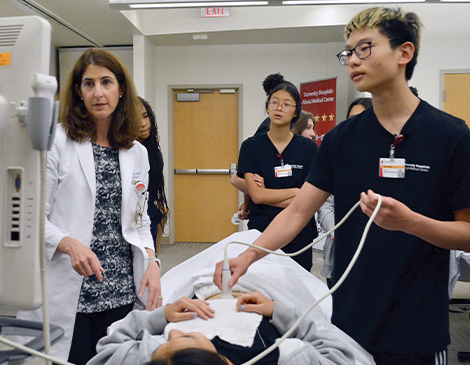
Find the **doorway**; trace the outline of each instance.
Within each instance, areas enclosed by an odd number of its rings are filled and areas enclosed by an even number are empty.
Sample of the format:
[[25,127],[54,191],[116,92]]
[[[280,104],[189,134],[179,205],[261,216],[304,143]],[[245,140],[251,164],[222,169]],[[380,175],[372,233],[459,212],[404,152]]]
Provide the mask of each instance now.
[[470,127],[470,105],[468,102],[470,99],[470,70],[458,70],[456,71],[442,71],[443,83],[444,88],[443,97],[443,110],[446,112],[464,120]]
[[231,173],[236,167],[238,156],[238,100],[239,94],[238,89],[209,89],[173,90],[173,135],[174,157],[174,236],[176,242],[217,242],[237,231],[238,227],[231,223],[231,219],[238,207],[238,191],[230,183]]

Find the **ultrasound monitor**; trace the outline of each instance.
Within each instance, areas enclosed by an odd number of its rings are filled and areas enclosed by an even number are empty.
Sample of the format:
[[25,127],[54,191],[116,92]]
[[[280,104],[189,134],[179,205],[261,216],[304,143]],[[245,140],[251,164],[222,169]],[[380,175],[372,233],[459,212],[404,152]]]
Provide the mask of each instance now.
[[[45,213],[40,211],[40,152],[34,149],[30,137],[31,127],[38,113],[32,112],[29,104],[35,104],[28,98],[40,95],[42,91],[37,86],[37,79],[49,78],[51,39],[51,27],[48,22],[37,16],[0,18],[0,307],[18,310],[34,309],[41,305],[41,294],[39,261],[40,215]],[[53,82],[45,88],[53,88]]]

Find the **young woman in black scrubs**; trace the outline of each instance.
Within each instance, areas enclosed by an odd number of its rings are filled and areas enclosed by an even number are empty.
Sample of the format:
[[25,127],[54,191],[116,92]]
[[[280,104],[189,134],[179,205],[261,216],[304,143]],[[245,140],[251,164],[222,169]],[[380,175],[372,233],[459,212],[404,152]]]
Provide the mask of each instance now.
[[[276,216],[280,212],[290,204],[307,177],[317,146],[312,140],[293,133],[290,128],[292,123],[296,121],[301,111],[300,95],[296,87],[291,82],[283,82],[272,88],[265,106],[271,120],[269,132],[251,137],[244,141],[240,149],[237,175],[241,178],[244,178],[250,198],[250,210],[248,228],[263,231]],[[284,248],[284,252],[295,252],[309,244],[317,235],[316,227],[309,224]],[[311,249],[293,258],[309,272],[312,265],[312,256]],[[264,179],[264,184],[259,184],[259,179],[254,180],[257,174]]]

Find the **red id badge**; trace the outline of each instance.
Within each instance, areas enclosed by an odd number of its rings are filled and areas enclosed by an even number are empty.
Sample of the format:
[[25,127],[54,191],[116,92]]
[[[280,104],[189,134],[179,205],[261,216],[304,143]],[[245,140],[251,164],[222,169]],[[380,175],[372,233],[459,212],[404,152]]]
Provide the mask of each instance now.
[[279,178],[292,176],[292,169],[291,165],[286,164],[284,165],[275,167],[275,174],[276,178]]
[[379,176],[386,178],[405,178],[405,159],[401,158],[380,158],[379,165]]

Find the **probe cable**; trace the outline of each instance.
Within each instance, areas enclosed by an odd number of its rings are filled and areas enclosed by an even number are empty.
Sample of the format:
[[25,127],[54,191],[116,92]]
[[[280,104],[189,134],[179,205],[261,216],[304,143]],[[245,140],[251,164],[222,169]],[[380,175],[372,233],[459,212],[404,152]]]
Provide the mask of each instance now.
[[[252,359],[242,364],[245,365],[252,365],[270,353],[278,347],[284,339],[290,336],[310,311],[326,298],[337,290],[342,284],[349,274],[357,259],[362,249],[371,225],[381,206],[382,202],[382,197],[377,193],[378,199],[377,204],[365,227],[359,244],[348,266],[336,284],[326,293],[311,305],[307,310],[281,338],[277,339],[275,343]],[[223,273],[227,273],[228,257],[227,249],[230,244],[239,244],[256,248],[262,251],[275,255],[292,257],[301,254],[341,226],[350,216],[356,208],[361,204],[359,200],[340,221],[340,222],[327,232],[321,236],[316,238],[313,242],[297,252],[291,253],[286,253],[276,252],[253,244],[249,244],[245,242],[235,241],[228,242],[225,246],[224,251],[224,269]],[[228,289],[228,279],[225,283]],[[228,268],[228,273],[230,273],[230,268]]]

